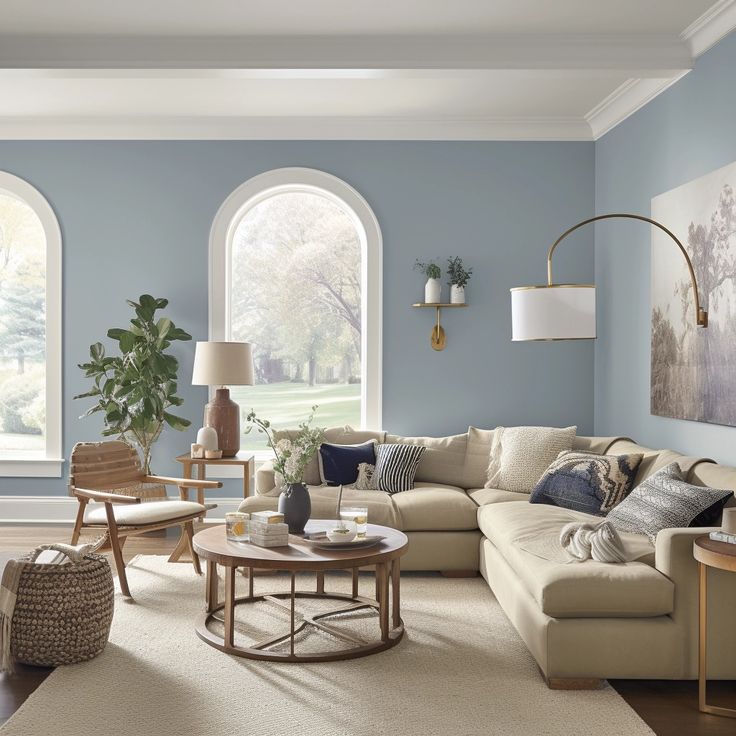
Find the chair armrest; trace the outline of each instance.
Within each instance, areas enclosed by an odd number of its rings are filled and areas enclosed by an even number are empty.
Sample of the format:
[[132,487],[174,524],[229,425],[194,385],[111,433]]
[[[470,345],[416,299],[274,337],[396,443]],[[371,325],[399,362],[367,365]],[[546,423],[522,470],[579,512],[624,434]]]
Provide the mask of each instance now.
[[140,503],[140,497],[120,495],[108,492],[77,488],[73,486],[72,491],[73,495],[95,501],[109,503]]
[[153,475],[147,475],[141,481],[151,483],[160,483],[172,485],[176,485],[180,487],[197,488],[222,488],[222,483],[218,481],[202,480],[177,478]]
[[266,461],[260,466],[256,472],[256,491],[257,495],[272,496],[279,495],[280,489],[276,489],[275,474],[272,461]]

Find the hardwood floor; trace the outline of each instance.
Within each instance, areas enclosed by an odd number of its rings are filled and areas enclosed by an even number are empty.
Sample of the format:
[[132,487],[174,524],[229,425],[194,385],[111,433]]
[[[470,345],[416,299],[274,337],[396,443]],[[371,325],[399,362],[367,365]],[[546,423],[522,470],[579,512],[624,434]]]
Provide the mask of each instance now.
[[[621,680],[610,683],[659,736],[723,736],[736,734],[736,720],[702,714],[697,710],[697,683],[690,681],[655,681]],[[29,550],[39,544],[59,541],[68,542],[72,526],[30,526],[26,525],[6,526],[0,525],[0,570],[10,554]],[[0,675],[0,726],[43,681],[51,671],[45,668],[21,667],[14,676]],[[130,538],[124,549],[126,561],[138,554],[168,554],[174,547],[178,538],[178,529]],[[736,682],[711,682],[708,695],[713,704],[736,708]]]

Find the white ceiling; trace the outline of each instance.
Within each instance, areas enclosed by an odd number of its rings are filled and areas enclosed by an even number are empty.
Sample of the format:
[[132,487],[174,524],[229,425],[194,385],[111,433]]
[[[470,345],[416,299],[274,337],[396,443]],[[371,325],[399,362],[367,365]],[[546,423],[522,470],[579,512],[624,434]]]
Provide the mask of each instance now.
[[4,0],[0,5],[0,138],[334,138],[591,140],[601,135],[689,71],[695,58],[736,26],[736,0],[605,0],[381,0],[365,1],[223,0],[129,0],[123,4],[96,0]]

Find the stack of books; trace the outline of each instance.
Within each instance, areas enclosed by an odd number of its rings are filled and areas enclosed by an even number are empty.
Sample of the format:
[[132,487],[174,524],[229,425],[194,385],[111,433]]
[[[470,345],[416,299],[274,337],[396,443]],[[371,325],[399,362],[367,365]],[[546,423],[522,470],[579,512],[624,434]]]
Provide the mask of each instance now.
[[250,540],[252,544],[263,547],[271,547],[288,546],[288,526],[284,521],[284,517],[282,513],[271,511],[252,512],[250,520]]
[[732,544],[736,544],[736,534],[733,534],[722,531],[714,531],[709,533],[710,538],[715,541],[724,542]]

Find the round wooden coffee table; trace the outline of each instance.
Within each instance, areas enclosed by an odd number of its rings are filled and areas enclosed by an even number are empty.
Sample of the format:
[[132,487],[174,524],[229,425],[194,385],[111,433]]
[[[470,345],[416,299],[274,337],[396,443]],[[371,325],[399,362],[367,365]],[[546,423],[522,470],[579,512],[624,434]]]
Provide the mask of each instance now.
[[[366,656],[395,646],[403,636],[404,628],[400,615],[400,558],[408,549],[408,538],[398,530],[376,525],[368,525],[368,535],[380,535],[385,538],[375,546],[345,550],[322,550],[306,542],[300,536],[290,535],[288,547],[263,548],[249,543],[236,543],[227,541],[224,526],[211,527],[197,533],[193,540],[194,551],[207,562],[206,612],[198,618],[195,628],[198,636],[209,645],[227,653],[252,659],[288,662],[334,661]],[[289,631],[276,633],[265,640],[245,646],[236,646],[234,642],[235,610],[237,606],[254,604],[265,601],[288,610],[290,617]],[[372,609],[377,612],[378,626],[377,637],[367,640],[348,631],[346,626],[332,627],[325,619],[361,609]],[[295,636],[309,626],[346,643],[346,647],[322,652],[309,651],[300,654],[295,649]],[[290,591],[254,594],[254,569],[290,572]],[[353,574],[351,595],[325,591],[324,572],[330,570],[349,570]],[[376,600],[358,595],[358,568],[375,565],[376,575]],[[333,599],[339,606],[313,614],[296,612],[297,599]],[[316,572],[315,591],[296,590],[296,572]],[[238,567],[248,569],[248,596],[235,596],[235,574]],[[223,602],[218,601],[218,565],[224,566],[225,576],[225,598]],[[324,530],[334,522],[314,520],[307,523],[306,532],[311,533]],[[210,625],[214,620],[224,621],[224,637],[211,631]],[[269,648],[288,642],[288,651],[273,651]]]

